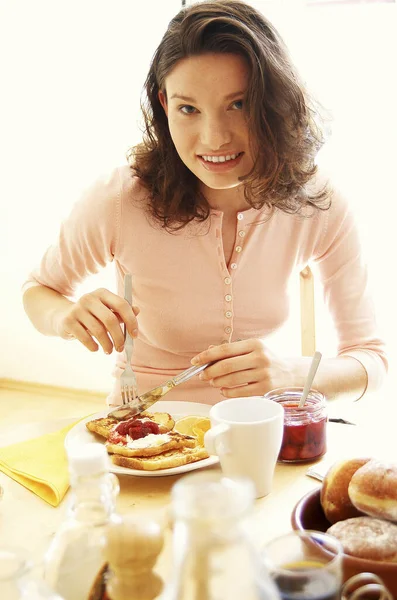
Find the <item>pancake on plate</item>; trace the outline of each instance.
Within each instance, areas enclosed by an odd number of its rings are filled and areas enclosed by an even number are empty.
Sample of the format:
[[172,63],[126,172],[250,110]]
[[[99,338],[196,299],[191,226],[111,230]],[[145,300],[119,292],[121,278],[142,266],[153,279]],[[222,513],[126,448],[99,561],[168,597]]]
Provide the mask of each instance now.
[[[209,457],[203,442],[203,429],[192,428],[191,436],[173,429],[177,425],[169,413],[144,412],[132,418],[120,421],[110,417],[105,417],[89,421],[85,424],[88,430],[105,438],[105,445],[113,463],[123,467],[147,471],[153,471],[186,465]],[[199,422],[204,429],[208,429],[210,425],[208,417],[197,417],[195,423]],[[185,430],[187,417],[179,420],[185,423]]]

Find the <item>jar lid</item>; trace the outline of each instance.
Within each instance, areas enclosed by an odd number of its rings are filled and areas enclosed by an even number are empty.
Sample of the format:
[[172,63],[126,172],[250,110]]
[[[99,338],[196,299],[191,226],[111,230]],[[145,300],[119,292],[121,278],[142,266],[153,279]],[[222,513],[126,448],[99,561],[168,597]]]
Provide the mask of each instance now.
[[108,472],[109,470],[109,457],[106,449],[104,445],[97,443],[88,443],[77,449],[70,449],[67,453],[69,464],[69,468],[72,475],[77,476],[88,476]]
[[218,474],[194,473],[183,478],[172,488],[172,498],[173,512],[176,517],[188,519],[207,519],[213,521],[218,521],[228,519],[233,519],[242,515],[252,508],[255,497],[255,489],[252,481],[245,478],[229,478]]

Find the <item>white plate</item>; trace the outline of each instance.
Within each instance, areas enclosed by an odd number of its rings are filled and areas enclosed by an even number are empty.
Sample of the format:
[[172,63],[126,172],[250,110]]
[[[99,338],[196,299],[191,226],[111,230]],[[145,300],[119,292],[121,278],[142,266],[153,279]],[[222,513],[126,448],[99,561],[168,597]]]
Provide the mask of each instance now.
[[[180,474],[190,471],[207,467],[215,464],[219,462],[219,458],[213,455],[205,459],[185,465],[156,471],[146,471],[121,467],[111,463],[111,471],[116,474],[154,477]],[[191,415],[199,415],[208,416],[211,406],[204,404],[191,402],[171,401],[158,401],[155,405],[154,411],[159,412],[167,412],[176,420],[184,416]],[[112,409],[107,410],[94,414],[77,423],[68,433],[65,439],[65,446],[66,450],[78,448],[87,443],[98,443],[100,438],[91,432],[86,428],[85,423],[91,420],[98,418],[105,417]]]

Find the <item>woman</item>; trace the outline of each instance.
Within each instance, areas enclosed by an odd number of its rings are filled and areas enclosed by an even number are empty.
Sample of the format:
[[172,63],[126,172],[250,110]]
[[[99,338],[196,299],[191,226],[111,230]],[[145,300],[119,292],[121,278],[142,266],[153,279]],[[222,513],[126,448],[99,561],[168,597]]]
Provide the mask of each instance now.
[[[354,400],[381,384],[387,365],[382,342],[377,335],[374,314],[366,286],[366,270],[362,264],[356,228],[344,198],[317,171],[315,156],[323,141],[314,108],[293,67],[283,43],[273,26],[255,9],[239,1],[225,0],[201,3],[181,11],[170,24],[154,56],[146,82],[147,103],[143,107],[146,129],[143,143],[131,150],[130,164],[117,169],[86,192],[62,226],[58,242],[47,251],[39,268],[31,274],[24,290],[24,307],[34,326],[42,333],[80,341],[89,350],[117,351],[116,376],[124,369],[122,322],[136,339],[132,363],[142,393],[192,364],[218,361],[195,379],[170,393],[169,399],[183,398],[212,404],[226,397],[257,395],[282,386],[302,386],[308,371],[310,357],[277,357],[266,344],[266,338],[283,324],[288,315],[288,283],[307,263],[316,261],[339,341],[337,357],[323,359],[316,377],[316,387],[330,398],[346,396]],[[72,301],[75,286],[102,267],[110,260],[115,262],[118,295],[101,288]],[[132,272],[134,309],[123,299],[123,275]],[[117,380],[108,403],[120,403]]]

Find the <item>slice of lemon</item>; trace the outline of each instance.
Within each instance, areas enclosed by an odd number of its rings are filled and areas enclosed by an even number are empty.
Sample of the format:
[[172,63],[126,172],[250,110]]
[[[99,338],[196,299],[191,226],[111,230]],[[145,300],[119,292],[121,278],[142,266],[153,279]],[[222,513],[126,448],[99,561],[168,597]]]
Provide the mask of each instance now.
[[204,448],[205,446],[204,441],[204,437],[205,433],[201,430],[197,428],[194,428],[194,434],[197,439],[197,441],[198,445]]
[[196,429],[204,433],[210,428],[210,422],[209,418],[200,416],[188,415],[176,421],[174,428],[174,431],[186,435],[197,437],[194,431]]
[[204,441],[204,436],[206,432],[210,429],[211,425],[210,421],[208,418],[204,418],[197,422],[193,428],[193,433],[196,438],[197,438],[199,445],[203,447],[205,446]]
[[211,423],[209,418],[207,417],[203,417],[195,424],[194,428],[197,429],[201,430],[204,433],[208,431],[211,427]]

